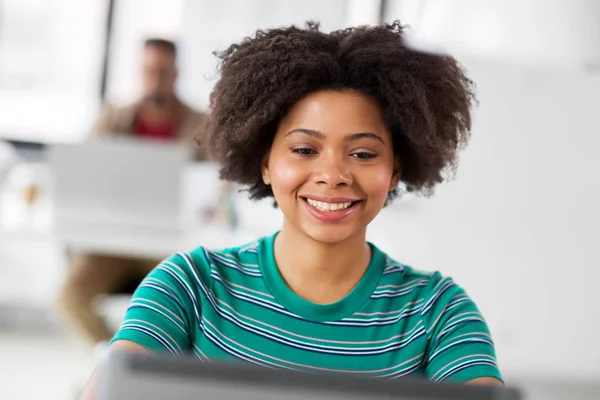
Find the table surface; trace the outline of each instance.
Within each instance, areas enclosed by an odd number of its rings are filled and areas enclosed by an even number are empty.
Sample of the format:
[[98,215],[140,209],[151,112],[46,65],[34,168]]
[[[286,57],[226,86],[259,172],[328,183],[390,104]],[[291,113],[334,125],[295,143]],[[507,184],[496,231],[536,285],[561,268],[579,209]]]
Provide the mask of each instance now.
[[[121,223],[117,224],[85,222],[80,222],[73,228],[57,230],[52,219],[53,206],[50,196],[43,192],[31,207],[24,204],[21,191],[16,188],[13,181],[13,185],[0,185],[0,241],[25,240],[55,241],[73,250],[94,252],[117,255],[154,258],[165,257],[179,251],[187,251],[201,245],[210,248],[222,248],[248,242],[267,233],[268,229],[232,229],[224,223],[216,222],[197,221],[186,228],[182,230],[141,227]],[[33,176],[42,189],[50,184],[50,178],[46,164],[27,165],[28,172],[16,171],[16,175],[21,175],[21,180],[31,181]],[[194,205],[188,201],[187,205]]]

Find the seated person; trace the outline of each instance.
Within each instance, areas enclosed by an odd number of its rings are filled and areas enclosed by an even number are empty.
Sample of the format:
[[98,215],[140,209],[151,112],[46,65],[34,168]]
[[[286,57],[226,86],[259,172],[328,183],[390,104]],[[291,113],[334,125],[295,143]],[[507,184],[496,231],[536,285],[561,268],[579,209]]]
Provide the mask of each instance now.
[[[218,251],[201,247],[177,254],[159,264],[136,290],[129,310],[111,345],[116,349],[177,355],[189,353],[201,360],[235,360],[264,366],[307,371],[344,372],[382,378],[425,377],[432,381],[503,385],[489,329],[477,306],[457,283],[437,272],[421,272],[389,257],[366,239],[367,226],[394,197],[401,179],[410,191],[428,193],[443,180],[443,171],[456,166],[457,153],[468,141],[471,124],[472,83],[453,57],[416,53],[405,46],[403,28],[398,24],[350,29],[323,34],[316,25],[262,31],[222,52],[220,77],[211,96],[212,126],[208,142],[222,163],[223,178],[248,186],[251,199],[273,197],[285,218],[280,231],[247,244]],[[86,394],[93,394],[95,377],[91,378]]]
[[[93,128],[93,133],[100,136],[130,135],[141,140],[179,140],[194,147],[196,134],[201,139],[206,131],[207,116],[194,110],[179,100],[175,92],[175,86],[177,77],[176,60],[176,47],[173,42],[161,39],[149,39],[145,42],[143,57],[143,96],[139,101],[132,105],[121,108],[106,107],[98,118]],[[91,344],[110,340],[114,334],[103,319],[93,307],[94,301],[99,295],[132,291],[160,260],[127,258],[104,254],[74,253],[69,255],[71,263],[69,274],[60,294],[60,305],[68,319]],[[204,160],[208,158],[204,148],[196,146],[195,159]]]

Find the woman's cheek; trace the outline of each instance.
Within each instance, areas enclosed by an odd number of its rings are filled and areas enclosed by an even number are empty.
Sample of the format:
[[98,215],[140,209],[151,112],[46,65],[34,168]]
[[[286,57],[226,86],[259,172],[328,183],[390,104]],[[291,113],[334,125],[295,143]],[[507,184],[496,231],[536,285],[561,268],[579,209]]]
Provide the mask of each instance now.
[[271,173],[272,186],[284,192],[291,191],[295,189],[301,185],[303,180],[301,177],[307,173],[295,163],[284,160],[276,160],[270,164],[272,165],[270,169]]
[[388,192],[389,192],[392,175],[388,169],[381,168],[381,169],[373,171],[373,172],[369,177],[365,177],[364,181],[366,186],[364,188],[368,195],[372,197],[383,198],[387,198]]

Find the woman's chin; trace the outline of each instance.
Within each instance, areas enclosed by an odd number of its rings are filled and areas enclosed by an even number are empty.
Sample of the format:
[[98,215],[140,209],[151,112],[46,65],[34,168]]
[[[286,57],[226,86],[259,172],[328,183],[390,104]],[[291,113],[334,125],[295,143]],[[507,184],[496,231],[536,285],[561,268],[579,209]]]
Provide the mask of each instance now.
[[350,229],[347,227],[336,227],[328,226],[326,227],[310,227],[305,230],[305,234],[315,241],[323,244],[332,245],[336,244],[341,243],[356,235],[359,232],[355,229]]

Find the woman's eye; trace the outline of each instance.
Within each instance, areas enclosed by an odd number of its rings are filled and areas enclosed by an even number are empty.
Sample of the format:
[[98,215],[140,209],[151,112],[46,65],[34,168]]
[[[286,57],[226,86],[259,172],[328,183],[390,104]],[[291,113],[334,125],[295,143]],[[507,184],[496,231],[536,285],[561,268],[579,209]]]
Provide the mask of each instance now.
[[366,160],[371,159],[376,157],[376,154],[368,152],[357,152],[351,154],[352,157],[357,158],[362,160]]
[[296,148],[298,149],[293,149],[292,152],[295,153],[303,155],[310,155],[314,154],[314,150],[309,148]]

